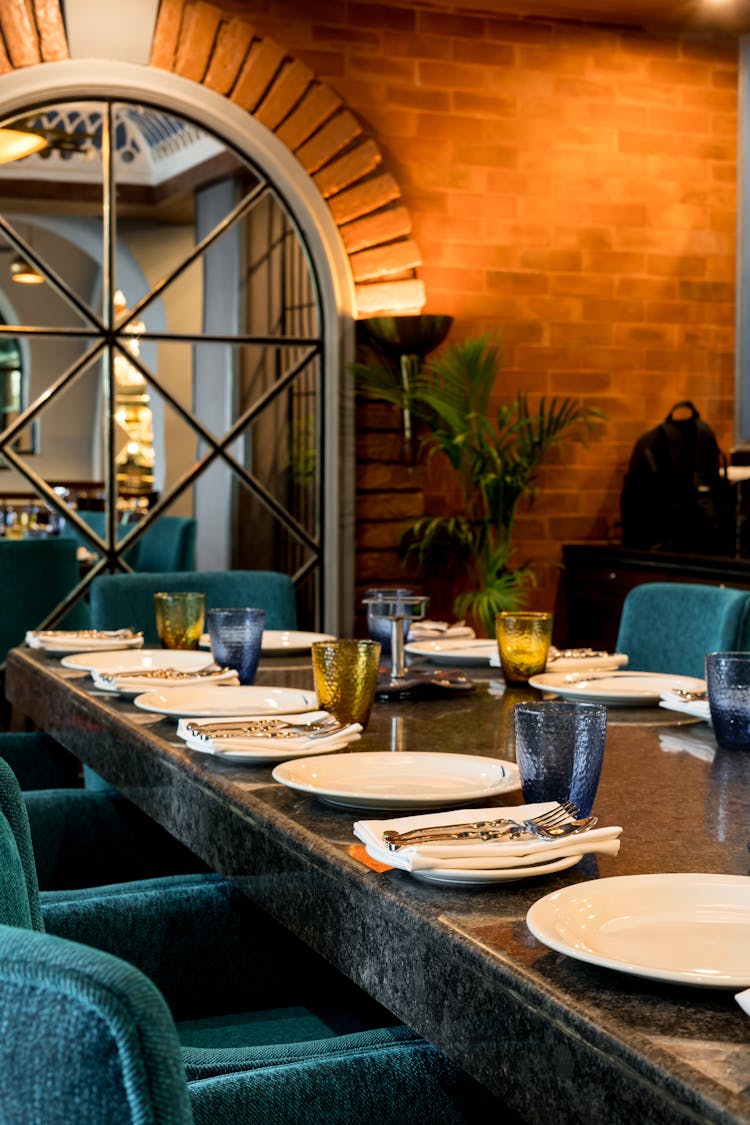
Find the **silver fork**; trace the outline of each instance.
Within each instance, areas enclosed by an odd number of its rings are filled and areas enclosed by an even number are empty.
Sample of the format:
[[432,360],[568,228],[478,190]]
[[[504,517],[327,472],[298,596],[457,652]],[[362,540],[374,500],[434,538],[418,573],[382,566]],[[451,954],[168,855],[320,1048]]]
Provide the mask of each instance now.
[[545,839],[555,839],[587,831],[597,823],[597,817],[578,818],[571,814],[580,812],[575,805],[566,803],[536,817],[527,819],[520,823],[509,819],[501,819],[494,821],[479,821],[466,824],[448,825],[399,833],[394,830],[385,830],[383,837],[390,850],[396,851],[400,848],[415,844],[437,842],[448,840],[468,840],[489,841],[503,839],[513,839],[523,836],[533,836]]
[[582,817],[577,806],[571,802],[564,802],[555,808],[534,818],[524,820],[523,825],[530,829],[536,834],[545,838],[553,839],[586,831],[596,825],[598,818],[594,816]]

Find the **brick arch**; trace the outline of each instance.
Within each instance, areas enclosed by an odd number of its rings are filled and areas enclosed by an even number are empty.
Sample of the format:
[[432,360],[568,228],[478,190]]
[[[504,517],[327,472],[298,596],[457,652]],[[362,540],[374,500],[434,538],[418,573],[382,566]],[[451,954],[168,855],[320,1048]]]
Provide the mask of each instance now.
[[[425,304],[424,284],[414,276],[422,257],[411,235],[411,218],[395,178],[381,167],[383,154],[339,96],[304,64],[271,38],[258,35],[246,20],[225,13],[221,8],[204,0],[160,0],[149,65],[198,82],[241,107],[270,130],[292,152],[324,200],[339,230],[351,269],[358,318],[389,313],[418,313]],[[4,0],[0,6],[0,72],[70,58],[59,0]]]

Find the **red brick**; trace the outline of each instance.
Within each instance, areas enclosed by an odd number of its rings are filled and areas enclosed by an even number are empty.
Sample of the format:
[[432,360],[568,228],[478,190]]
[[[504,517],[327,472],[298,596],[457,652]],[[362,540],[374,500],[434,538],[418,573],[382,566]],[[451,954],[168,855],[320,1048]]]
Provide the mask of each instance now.
[[349,0],[348,7],[349,23],[354,26],[367,27],[381,29],[385,28],[402,32],[413,32],[416,28],[416,12],[404,7],[394,8],[378,3],[360,3],[355,0]]
[[453,50],[451,41],[443,37],[401,33],[394,33],[386,29],[383,33],[383,52],[389,57],[396,57],[405,56],[416,59],[443,59],[448,60],[453,58]]

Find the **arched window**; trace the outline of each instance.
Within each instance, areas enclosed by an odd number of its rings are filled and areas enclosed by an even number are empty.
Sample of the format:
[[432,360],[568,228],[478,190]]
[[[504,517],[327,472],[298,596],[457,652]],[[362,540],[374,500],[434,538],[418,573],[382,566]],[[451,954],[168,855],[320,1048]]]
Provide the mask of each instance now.
[[[39,268],[46,282],[23,295],[17,324],[0,327],[0,340],[26,340],[30,354],[28,407],[0,433],[0,456],[53,507],[62,503],[51,481],[100,482],[108,515],[106,536],[98,537],[74,509],[65,511],[69,526],[89,541],[94,561],[76,597],[98,571],[128,566],[122,557],[149,525],[165,514],[193,514],[199,525],[197,568],[241,567],[279,569],[294,575],[303,624],[338,629],[346,580],[341,571],[340,398],[341,327],[347,320],[330,254],[321,249],[319,216],[294,176],[276,175],[261,145],[259,157],[239,134],[255,125],[223,111],[220,132],[189,104],[176,112],[177,96],[164,97],[161,87],[185,82],[160,75],[154,97],[56,95],[4,118],[43,132],[49,143],[43,152],[0,168],[0,239]],[[14,441],[34,421],[40,425],[40,453],[33,463],[13,450]],[[144,516],[144,521],[119,525],[125,510]],[[211,106],[213,94],[200,90],[197,97]]]

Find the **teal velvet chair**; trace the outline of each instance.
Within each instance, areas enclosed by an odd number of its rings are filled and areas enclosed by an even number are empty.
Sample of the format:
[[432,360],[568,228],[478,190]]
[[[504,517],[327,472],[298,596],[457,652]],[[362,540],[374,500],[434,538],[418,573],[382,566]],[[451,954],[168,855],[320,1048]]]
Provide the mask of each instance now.
[[[123,559],[134,571],[186,571],[194,569],[197,528],[197,522],[194,518],[163,515],[156,518],[154,522],[124,554]],[[103,541],[106,537],[106,512],[82,510],[76,513]],[[63,529],[62,535],[91,550],[96,550],[93,543],[69,523]],[[119,520],[117,526],[118,542],[134,528],[134,523],[126,512]]]
[[230,570],[226,571],[165,572],[100,575],[92,581],[90,597],[91,625],[97,629],[109,629],[132,625],[143,631],[145,644],[152,647],[159,644],[154,615],[154,594],[158,591],[196,591],[205,593],[207,608],[257,606],[266,610],[266,629],[294,630],[297,623],[295,593],[292,581],[288,575],[270,571]]
[[[0,662],[4,665],[9,649],[23,643],[26,631],[37,628],[57,605],[65,599],[79,582],[79,569],[75,541],[63,538],[17,539],[0,539],[0,588],[4,591],[3,610],[0,620]],[[66,628],[86,627],[86,613],[82,608],[76,607],[66,616]]]
[[218,875],[189,876],[144,886],[133,884],[39,894],[26,810],[11,770],[0,760],[0,1008],[4,1028],[0,1041],[0,1120],[85,1125],[151,1123],[155,1125],[263,1125],[349,1125],[355,1121],[397,1125],[429,1121],[437,1125],[501,1119],[497,1105],[448,1060],[291,936]]
[[[197,522],[194,518],[163,515],[158,517],[155,521],[142,535],[131,549],[125,553],[124,559],[136,572],[159,572],[192,571],[195,565]],[[129,532],[131,525],[127,522],[124,529]]]
[[708,652],[746,650],[750,644],[750,592],[724,587],[684,583],[647,583],[632,589],[627,595],[623,606],[616,645],[617,651],[626,653],[629,658],[628,670],[661,672],[702,678],[705,674],[705,657]]

